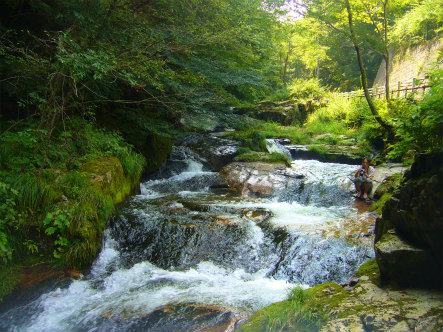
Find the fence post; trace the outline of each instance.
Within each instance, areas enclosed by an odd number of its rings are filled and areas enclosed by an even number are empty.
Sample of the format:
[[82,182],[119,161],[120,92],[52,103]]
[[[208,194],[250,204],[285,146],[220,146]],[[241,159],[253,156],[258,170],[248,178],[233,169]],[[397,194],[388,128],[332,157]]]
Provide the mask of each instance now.
[[398,88],[397,93],[397,98],[401,97],[400,96],[401,83],[402,82],[398,81],[398,86],[397,90]]

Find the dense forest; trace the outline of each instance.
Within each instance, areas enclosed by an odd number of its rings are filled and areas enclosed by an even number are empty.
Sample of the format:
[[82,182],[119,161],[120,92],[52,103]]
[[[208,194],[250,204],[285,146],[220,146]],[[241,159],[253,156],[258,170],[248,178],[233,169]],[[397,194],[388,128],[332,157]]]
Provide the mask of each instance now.
[[[336,93],[370,87],[383,58],[389,62],[393,50],[399,50],[441,37],[443,30],[443,3],[439,0],[302,0],[298,1],[226,0],[110,0],[97,1],[76,0],[7,0],[0,3],[0,258],[3,272],[17,263],[24,264],[46,261],[58,267],[87,267],[98,253],[103,229],[116,204],[125,196],[116,194],[117,189],[92,184],[88,175],[91,171],[118,164],[122,174],[113,175],[130,193],[144,174],[155,170],[169,153],[173,140],[186,132],[207,130],[208,118],[236,130],[231,136],[243,142],[239,154],[263,151],[263,139],[271,137],[290,138],[294,144],[322,143],[358,146],[361,155],[374,154],[378,159],[409,163],[417,153],[442,150],[443,70],[443,52],[427,69],[430,87],[425,94],[410,94],[407,99],[396,99],[388,93],[385,99],[372,99],[369,94],[359,99],[345,99]],[[265,103],[308,103],[318,105],[306,118],[283,125],[254,119],[252,108]],[[8,292],[10,285],[5,284],[1,292]]]

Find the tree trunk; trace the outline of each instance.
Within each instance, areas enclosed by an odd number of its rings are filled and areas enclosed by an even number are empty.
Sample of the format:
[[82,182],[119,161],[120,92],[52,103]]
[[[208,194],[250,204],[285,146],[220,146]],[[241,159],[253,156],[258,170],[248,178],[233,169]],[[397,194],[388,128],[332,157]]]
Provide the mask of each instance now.
[[367,77],[366,70],[365,70],[361,54],[361,51],[356,38],[354,30],[352,12],[350,6],[349,0],[345,0],[347,11],[348,17],[348,21],[350,32],[351,39],[355,49],[357,56],[359,67],[361,74],[361,82],[363,89],[365,97],[371,112],[378,123],[386,130],[390,133],[392,132],[392,127],[385,122],[380,116],[377,111],[371,97],[369,93]]
[[288,52],[287,52],[284,64],[283,79],[284,86],[285,85],[287,85],[287,70],[289,59],[289,57],[291,53],[292,49],[291,44],[289,39],[288,46]]
[[389,71],[390,55],[388,41],[388,31],[387,16],[386,18],[387,13],[387,9],[388,1],[390,0],[386,0],[383,4],[383,20],[384,38],[384,42],[386,49],[383,55],[385,62],[386,73],[385,74],[385,89],[386,101],[389,108],[390,100],[390,75]]
[[385,77],[385,95],[387,103],[389,104],[390,96],[390,80],[389,67],[390,57],[389,52],[387,49],[386,51],[383,55],[383,57],[385,61],[385,68],[386,72]]

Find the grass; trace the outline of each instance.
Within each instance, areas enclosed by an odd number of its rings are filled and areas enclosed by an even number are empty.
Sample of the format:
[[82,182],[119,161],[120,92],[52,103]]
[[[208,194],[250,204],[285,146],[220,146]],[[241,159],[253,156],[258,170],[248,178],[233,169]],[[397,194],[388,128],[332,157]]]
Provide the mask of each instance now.
[[295,287],[288,292],[288,296],[286,301],[276,303],[264,309],[258,311],[254,314],[253,318],[239,328],[239,332],[253,332],[261,331],[265,332],[288,331],[299,331],[303,332],[312,331],[319,331],[326,321],[326,315],[320,307],[316,305],[317,293],[312,291],[312,289],[305,290],[300,287]]
[[61,267],[81,268],[90,264],[100,248],[102,231],[116,204],[132,191],[146,165],[144,157],[136,152],[118,134],[97,129],[92,123],[81,119],[73,119],[66,123],[66,128],[56,128],[51,138],[47,139],[46,133],[38,129],[38,123],[28,123],[23,127],[16,126],[15,131],[5,133],[0,140],[0,171],[1,199],[8,203],[0,208],[0,257],[7,264],[19,261],[28,256],[41,257]]

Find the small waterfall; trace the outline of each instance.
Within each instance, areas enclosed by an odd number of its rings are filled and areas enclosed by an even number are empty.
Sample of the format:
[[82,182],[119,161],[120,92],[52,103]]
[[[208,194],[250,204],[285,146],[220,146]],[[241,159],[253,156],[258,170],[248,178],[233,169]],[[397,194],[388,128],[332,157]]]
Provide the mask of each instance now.
[[290,203],[295,202],[305,205],[311,205],[328,207],[335,206],[349,206],[351,199],[349,193],[352,189],[353,184],[348,175],[355,171],[355,166],[342,164],[330,163],[324,163],[313,160],[296,160],[292,162],[292,167],[299,174],[303,175],[303,178],[289,183],[285,188],[275,193],[279,201],[288,202]]
[[282,154],[287,156],[289,159],[290,160],[292,159],[291,154],[289,149],[288,149],[283,145],[278,142],[278,140],[274,139],[266,139],[266,146],[269,153],[274,153],[274,152]]

